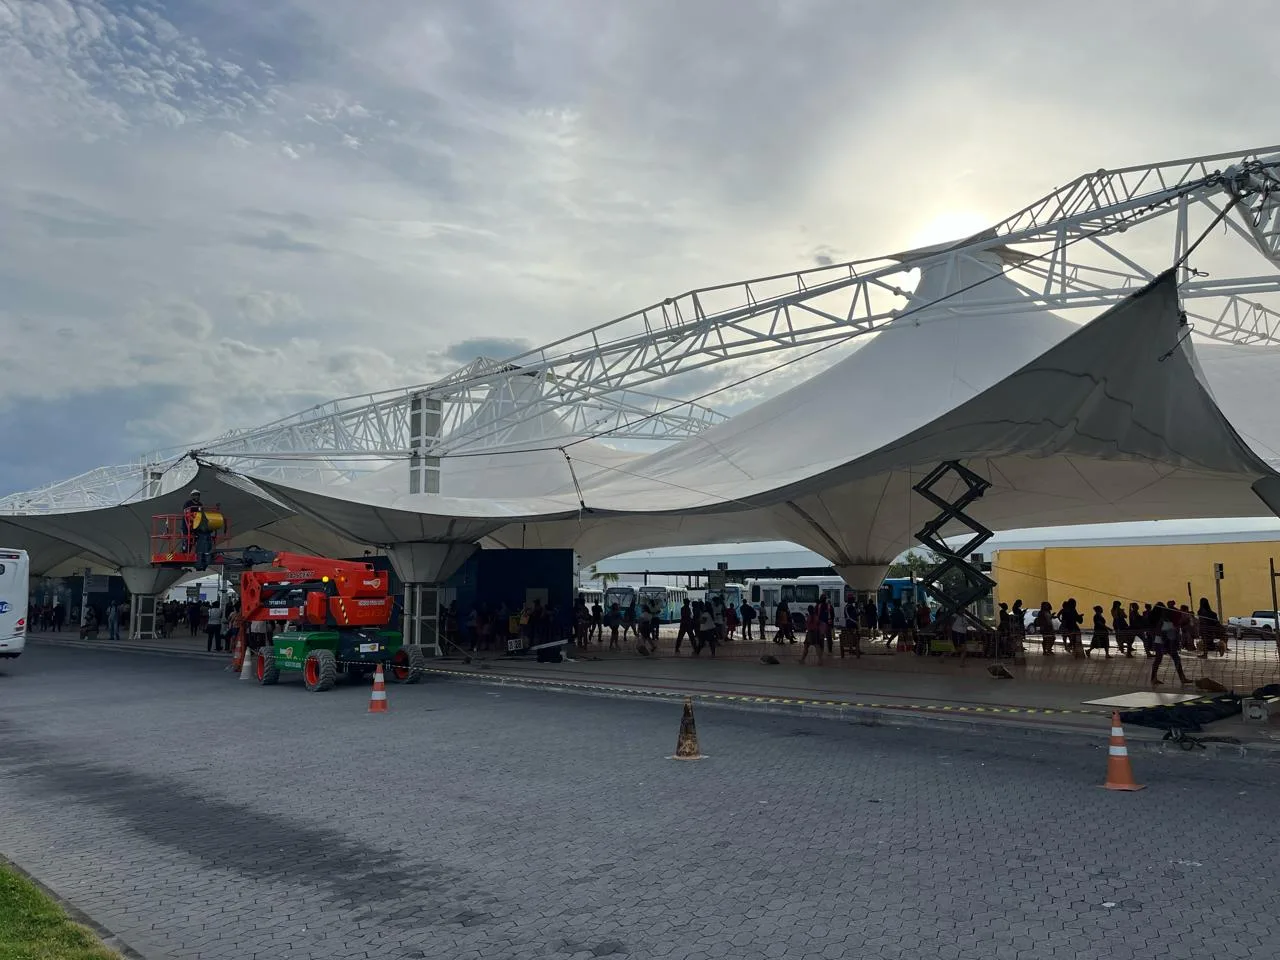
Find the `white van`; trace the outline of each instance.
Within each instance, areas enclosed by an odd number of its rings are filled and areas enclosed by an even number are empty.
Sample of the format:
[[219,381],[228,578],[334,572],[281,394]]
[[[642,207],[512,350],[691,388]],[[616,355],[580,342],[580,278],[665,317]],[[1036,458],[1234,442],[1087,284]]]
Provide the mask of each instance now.
[[18,657],[25,649],[29,584],[29,558],[25,551],[0,547],[0,659],[10,659]]

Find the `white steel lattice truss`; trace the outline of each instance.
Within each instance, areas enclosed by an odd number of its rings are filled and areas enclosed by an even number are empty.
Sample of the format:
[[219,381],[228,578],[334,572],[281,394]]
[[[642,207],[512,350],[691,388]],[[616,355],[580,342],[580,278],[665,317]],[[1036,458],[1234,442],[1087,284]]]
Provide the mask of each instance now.
[[[258,428],[233,431],[194,449],[200,456],[244,473],[303,481],[342,479],[408,456],[408,407],[414,395],[442,400],[445,420],[434,456],[562,442],[586,436],[667,441],[695,434],[724,416],[696,402],[671,400],[636,389],[733,360],[739,372],[767,354],[797,354],[875,333],[904,311],[922,269],[996,252],[1021,296],[1002,299],[977,288],[947,298],[946,308],[957,313],[1023,311],[1031,304],[1063,313],[1105,310],[1184,255],[1213,226],[1180,270],[1180,293],[1196,336],[1244,345],[1280,342],[1280,145],[1086,174],[973,237],[945,245],[692,290],[505,361],[478,360],[436,383],[335,400]],[[0,499],[0,512],[52,511],[110,505],[154,493],[157,471],[171,470],[184,451],[170,450],[129,465],[103,468],[45,488]],[[484,403],[521,377],[537,385],[498,419],[474,416]],[[932,305],[915,302],[913,312]]]

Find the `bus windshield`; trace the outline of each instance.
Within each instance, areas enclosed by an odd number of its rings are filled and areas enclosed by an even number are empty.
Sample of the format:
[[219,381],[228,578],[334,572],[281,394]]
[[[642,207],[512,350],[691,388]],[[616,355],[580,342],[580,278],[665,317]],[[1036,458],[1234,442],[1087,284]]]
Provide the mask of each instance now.
[[606,590],[604,595],[605,599],[604,605],[607,610],[614,604],[617,604],[620,609],[624,609],[633,603],[635,598],[635,590],[631,587],[611,587]]

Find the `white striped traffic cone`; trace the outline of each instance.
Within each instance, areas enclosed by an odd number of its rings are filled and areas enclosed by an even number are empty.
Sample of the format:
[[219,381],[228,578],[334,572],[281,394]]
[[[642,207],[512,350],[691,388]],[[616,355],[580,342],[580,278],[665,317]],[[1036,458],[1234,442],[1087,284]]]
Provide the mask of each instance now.
[[1136,783],[1129,758],[1123,730],[1118,711],[1114,711],[1110,739],[1107,774],[1105,789],[1119,791],[1137,791],[1145,787]]
[[378,663],[375,669],[371,698],[368,710],[369,713],[384,713],[388,711],[388,705],[385,686],[385,678],[382,664]]

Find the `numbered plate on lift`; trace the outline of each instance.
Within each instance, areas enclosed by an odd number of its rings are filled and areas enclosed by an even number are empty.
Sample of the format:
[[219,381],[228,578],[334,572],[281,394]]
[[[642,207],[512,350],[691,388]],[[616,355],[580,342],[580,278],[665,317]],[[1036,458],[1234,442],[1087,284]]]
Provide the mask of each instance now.
[[359,646],[359,653],[377,653],[382,649],[382,645],[379,643],[361,643]]

